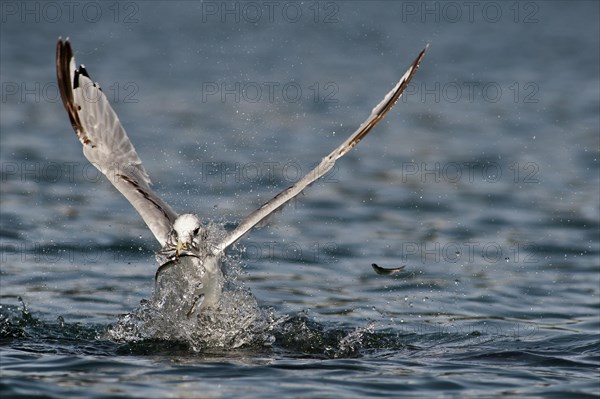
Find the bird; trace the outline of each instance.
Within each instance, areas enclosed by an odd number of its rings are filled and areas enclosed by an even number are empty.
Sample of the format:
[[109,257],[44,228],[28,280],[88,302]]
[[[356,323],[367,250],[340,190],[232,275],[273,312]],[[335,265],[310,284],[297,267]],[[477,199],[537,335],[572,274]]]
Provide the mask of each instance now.
[[75,133],[82,145],[84,155],[134,207],[160,244],[160,249],[156,253],[158,266],[155,278],[155,296],[165,309],[180,313],[187,317],[204,310],[217,308],[225,281],[222,266],[222,260],[226,250],[252,229],[299,194],[311,184],[331,170],[337,160],[354,148],[385,116],[398,100],[415,74],[429,46],[423,48],[396,84],[374,108],[365,121],[344,142],[323,158],[317,166],[294,184],[279,193],[243,219],[230,231],[215,235],[194,213],[178,214],[151,189],[151,180],[118,117],[98,83],[94,82],[83,64],[77,66],[69,38],[59,37],[56,49],[56,65],[57,81],[61,99]]

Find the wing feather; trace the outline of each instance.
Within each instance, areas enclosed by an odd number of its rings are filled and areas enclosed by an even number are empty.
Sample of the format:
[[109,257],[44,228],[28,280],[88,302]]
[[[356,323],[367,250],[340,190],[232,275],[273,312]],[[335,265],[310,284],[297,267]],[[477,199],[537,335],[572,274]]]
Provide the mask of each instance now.
[[59,38],[56,51],[57,77],[60,94],[74,130],[82,144],[85,157],[108,178],[111,183],[124,195],[141,216],[161,245],[165,244],[169,232],[177,214],[150,189],[151,181],[136,152],[118,118],[98,84],[92,81],[83,65],[77,69],[71,46],[68,39],[64,42]]
[[428,46],[426,46],[419,54],[405,73],[395,86],[373,110],[369,116],[347,140],[320,161],[318,166],[293,185],[280,193],[245,218],[234,230],[227,234],[223,241],[216,248],[217,252],[223,251],[238,240],[252,228],[272,213],[299,194],[312,183],[324,175],[334,166],[335,162],[358,144],[371,130],[374,126],[378,124],[398,100],[416,72]]

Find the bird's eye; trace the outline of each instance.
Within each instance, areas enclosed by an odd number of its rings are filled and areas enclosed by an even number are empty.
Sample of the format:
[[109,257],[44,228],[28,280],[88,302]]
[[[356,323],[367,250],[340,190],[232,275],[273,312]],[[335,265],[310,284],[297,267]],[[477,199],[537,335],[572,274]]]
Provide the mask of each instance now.
[[197,228],[193,230],[193,234],[194,236],[198,235],[199,231],[200,231],[200,227]]

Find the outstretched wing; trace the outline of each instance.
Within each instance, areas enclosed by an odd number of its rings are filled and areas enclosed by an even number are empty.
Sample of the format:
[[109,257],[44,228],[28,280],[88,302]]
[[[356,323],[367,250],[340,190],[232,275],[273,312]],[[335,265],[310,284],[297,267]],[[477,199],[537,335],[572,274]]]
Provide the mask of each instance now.
[[299,181],[277,195],[248,216],[233,230],[225,238],[216,248],[217,253],[223,251],[238,240],[253,227],[304,190],[309,185],[324,175],[334,166],[335,162],[358,144],[371,130],[375,125],[379,123],[400,97],[414,75],[428,47],[427,45],[420,53],[396,85],[372,111],[370,115],[346,141],[321,160],[319,165],[307,174]]
[[64,43],[60,37],[57,44],[56,57],[57,79],[62,100],[76,134],[83,145],[83,152],[87,159],[110,180],[113,185],[124,195],[142,217],[161,245],[165,244],[169,232],[177,214],[150,189],[151,181],[118,118],[98,84],[92,81],[83,65],[76,69],[75,59],[68,39]]

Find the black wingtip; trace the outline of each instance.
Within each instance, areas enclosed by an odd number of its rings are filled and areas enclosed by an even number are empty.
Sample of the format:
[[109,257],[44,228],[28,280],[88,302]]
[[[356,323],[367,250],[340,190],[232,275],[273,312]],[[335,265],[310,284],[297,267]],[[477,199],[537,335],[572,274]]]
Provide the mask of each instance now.
[[74,71],[74,76],[73,89],[80,87],[79,80],[79,76],[84,76],[91,80],[91,79],[84,65],[82,63],[77,70]]
[[56,63],[57,81],[63,104],[69,116],[72,125],[77,135],[84,144],[88,144],[89,140],[83,135],[83,127],[80,121],[73,95],[73,82],[71,82],[70,69],[70,64],[73,57],[73,52],[68,38],[64,41],[59,37],[56,50]]

